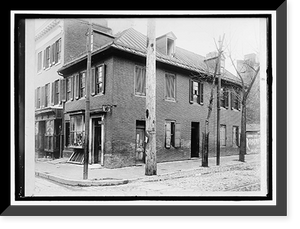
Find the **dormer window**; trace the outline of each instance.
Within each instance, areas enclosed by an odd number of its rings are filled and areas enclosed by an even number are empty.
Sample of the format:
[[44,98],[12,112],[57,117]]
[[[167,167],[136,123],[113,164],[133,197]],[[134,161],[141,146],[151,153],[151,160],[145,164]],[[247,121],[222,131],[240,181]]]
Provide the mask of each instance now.
[[156,39],[156,43],[157,51],[165,55],[172,56],[176,55],[175,54],[176,49],[175,40],[177,39],[173,32],[170,32],[157,38]]
[[167,38],[167,55],[170,56],[172,55],[173,56],[175,52],[174,48],[175,50],[175,44],[174,46],[175,41],[173,39]]

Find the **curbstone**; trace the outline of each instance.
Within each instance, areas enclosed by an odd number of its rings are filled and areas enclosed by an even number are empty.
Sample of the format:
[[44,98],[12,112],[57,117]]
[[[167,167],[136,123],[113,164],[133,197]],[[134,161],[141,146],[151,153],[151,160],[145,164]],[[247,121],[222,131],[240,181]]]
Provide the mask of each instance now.
[[44,172],[35,172],[35,175],[39,177],[60,183],[65,185],[74,186],[81,186],[85,187],[94,186],[110,186],[126,184],[129,182],[127,179],[112,179],[114,178],[109,179],[105,178],[106,179],[92,180],[76,180],[65,178],[59,176],[55,176],[47,173],[48,172],[42,173]]

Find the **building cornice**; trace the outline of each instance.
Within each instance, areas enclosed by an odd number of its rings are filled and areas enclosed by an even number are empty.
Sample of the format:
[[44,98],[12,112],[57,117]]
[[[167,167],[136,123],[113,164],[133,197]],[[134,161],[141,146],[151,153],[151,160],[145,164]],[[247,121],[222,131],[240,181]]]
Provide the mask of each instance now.
[[53,20],[40,31],[36,34],[35,39],[36,42],[44,36],[50,31],[53,29],[59,24],[61,20],[59,19],[55,19]]

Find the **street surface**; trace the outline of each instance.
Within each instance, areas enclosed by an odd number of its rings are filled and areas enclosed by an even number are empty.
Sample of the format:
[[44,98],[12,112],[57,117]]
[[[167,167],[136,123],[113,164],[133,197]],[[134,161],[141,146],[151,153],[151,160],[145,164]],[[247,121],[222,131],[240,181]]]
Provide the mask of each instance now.
[[63,185],[41,178],[36,177],[36,184],[34,196],[196,196],[207,195],[208,192],[212,192],[216,193],[221,192],[245,192],[260,191],[260,166],[258,162],[254,163],[245,163],[235,167],[225,170],[215,170],[214,172],[207,174],[198,174],[197,171],[193,171],[187,176],[179,178],[178,177],[157,181],[134,181],[124,185],[110,186],[104,186],[84,187]]

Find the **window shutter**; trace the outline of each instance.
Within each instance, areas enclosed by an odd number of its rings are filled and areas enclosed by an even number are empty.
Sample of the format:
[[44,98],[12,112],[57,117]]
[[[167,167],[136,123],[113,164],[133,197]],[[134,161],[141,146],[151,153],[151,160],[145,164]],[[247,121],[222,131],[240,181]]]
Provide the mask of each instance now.
[[168,121],[165,125],[165,132],[166,130],[165,135],[165,146],[166,148],[170,148],[171,146],[171,123],[169,122]]
[[103,77],[102,90],[103,90],[102,93],[105,94],[105,90],[106,80],[106,66],[107,65],[103,64],[103,71],[102,69],[103,73]]
[[201,89],[200,88],[201,84],[202,83],[198,82],[198,89],[197,102],[199,105],[201,102]]
[[77,100],[79,97],[79,85],[80,87],[79,82],[79,74],[76,74],[75,76],[74,89],[75,95],[74,95]]
[[51,105],[54,105],[54,101],[55,91],[55,82],[52,82],[51,85]]
[[228,109],[229,103],[229,93],[226,89],[226,91],[224,91],[225,106],[226,109]]
[[74,76],[70,76],[71,87],[70,88],[70,99],[73,100],[74,96]]
[[61,102],[65,102],[66,100],[66,79],[61,79],[60,82],[60,100]]
[[232,111],[234,107],[234,103],[235,97],[233,90],[231,93],[231,109]]
[[37,103],[38,100],[37,95],[37,87],[35,90],[35,108],[37,109],[38,105],[38,101]]
[[180,123],[176,123],[175,128],[175,147],[178,148],[181,146],[181,125]]
[[43,69],[47,68],[46,67],[46,48],[43,52]]
[[203,83],[200,83],[199,86],[200,101],[200,102],[202,105],[204,100],[203,97],[204,93],[203,88]]
[[45,86],[41,87],[41,107],[44,108],[45,106]]
[[91,71],[91,95],[95,95],[95,81],[96,83],[95,78],[95,71],[96,73],[95,68],[92,68]]
[[192,105],[193,101],[193,80],[190,79],[189,82],[189,101]]
[[53,56],[54,52],[53,47],[53,43],[50,47],[50,66],[54,65],[53,64],[54,59]]
[[58,48],[59,48],[58,45],[58,41],[57,41],[53,44],[54,48],[53,47],[54,55],[54,62],[57,63],[58,63],[58,54],[57,56]]

